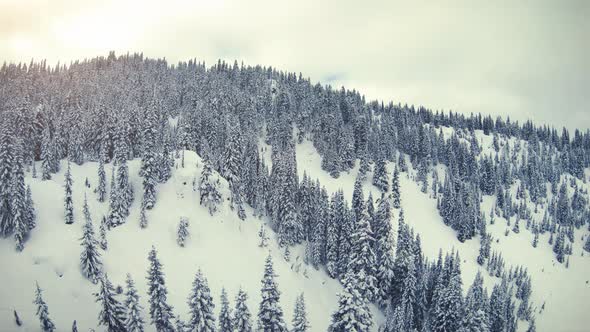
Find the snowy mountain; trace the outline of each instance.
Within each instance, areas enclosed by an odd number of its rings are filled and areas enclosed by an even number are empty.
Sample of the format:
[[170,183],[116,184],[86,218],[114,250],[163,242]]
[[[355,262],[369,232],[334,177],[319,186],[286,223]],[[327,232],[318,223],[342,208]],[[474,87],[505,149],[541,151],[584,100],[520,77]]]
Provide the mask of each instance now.
[[151,331],[472,331],[584,331],[590,296],[590,206],[588,197],[590,173],[590,131],[558,134],[555,128],[485,116],[435,112],[419,107],[367,102],[358,92],[311,84],[307,78],[269,68],[232,65],[221,62],[210,68],[194,61],[172,65],[136,54],[119,57],[111,55],[51,68],[44,63],[10,64],[0,68],[0,232],[5,236],[0,241],[0,331],[68,330]]

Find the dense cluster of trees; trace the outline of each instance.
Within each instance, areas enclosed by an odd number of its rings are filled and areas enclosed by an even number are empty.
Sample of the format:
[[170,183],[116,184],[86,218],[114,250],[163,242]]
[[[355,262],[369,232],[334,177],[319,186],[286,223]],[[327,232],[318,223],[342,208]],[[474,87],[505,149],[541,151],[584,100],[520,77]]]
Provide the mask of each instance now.
[[[484,322],[492,331],[511,330],[510,303],[487,307],[462,296],[458,257],[452,255],[431,264],[421,254],[420,240],[403,220],[399,178],[402,172],[419,183],[423,192],[434,197],[444,222],[455,230],[461,242],[480,235],[482,249],[477,262],[491,264],[490,237],[486,230],[486,214],[479,209],[483,195],[496,196],[489,223],[502,216],[515,234],[521,232],[521,223],[535,236],[532,245],[537,246],[539,235],[548,231],[558,262],[566,262],[574,240],[574,231],[589,221],[588,194],[578,186],[590,161],[590,131],[558,134],[555,128],[516,123],[509,119],[436,112],[421,107],[365,101],[359,92],[313,84],[307,78],[268,67],[231,65],[221,61],[210,67],[193,60],[170,65],[164,60],[145,59],[141,53],[116,57],[113,52],[107,56],[51,67],[42,62],[3,65],[0,69],[0,223],[0,234],[14,237],[19,251],[36,222],[32,196],[23,179],[26,168],[34,175],[39,164],[43,181],[49,181],[60,170],[63,158],[68,161],[64,179],[65,223],[75,222],[72,188],[71,164],[98,162],[96,200],[109,203],[109,212],[101,223],[97,240],[86,207],[81,262],[83,275],[104,288],[102,298],[107,308],[109,283],[102,271],[97,247],[107,248],[106,232],[127,221],[135,190],[129,180],[128,159],[141,158],[142,191],[140,225],[148,227],[147,211],[157,205],[157,185],[170,179],[176,150],[193,150],[203,158],[202,172],[193,187],[200,192],[199,201],[213,215],[222,201],[219,174],[228,182],[230,206],[241,219],[246,219],[245,205],[249,205],[256,216],[266,216],[282,247],[305,243],[307,262],[317,268],[325,267],[330,276],[341,280],[346,289],[333,316],[332,331],[367,330],[372,324],[368,304],[375,303],[388,312],[388,331],[429,328],[436,331],[449,331]],[[321,167],[334,177],[352,169],[359,159],[359,175],[349,204],[342,191],[329,193],[320,182],[305,175],[300,180],[297,172],[296,143],[309,139],[322,157]],[[157,297],[161,307],[149,309],[152,321],[162,331],[174,328],[172,309],[161,300],[166,296],[154,251],[152,261],[154,273],[150,295]],[[372,169],[372,182],[381,192],[380,197],[364,197],[362,187]],[[476,130],[493,137],[493,153],[484,153]],[[262,138],[271,148],[271,165],[264,160],[259,143]],[[396,242],[390,221],[393,210],[400,215]],[[280,319],[261,323],[273,330],[284,329]],[[186,223],[179,226],[179,244],[183,245],[188,232]],[[531,207],[546,214],[542,221],[534,220]],[[501,329],[491,328],[497,315],[506,325]],[[247,312],[236,323],[248,331]],[[119,324],[117,319],[104,315],[104,324]],[[211,325],[200,316],[196,319],[201,329]],[[267,300],[273,302],[278,295],[270,291]],[[503,299],[512,292],[501,289]],[[268,289],[274,284],[269,276]]]

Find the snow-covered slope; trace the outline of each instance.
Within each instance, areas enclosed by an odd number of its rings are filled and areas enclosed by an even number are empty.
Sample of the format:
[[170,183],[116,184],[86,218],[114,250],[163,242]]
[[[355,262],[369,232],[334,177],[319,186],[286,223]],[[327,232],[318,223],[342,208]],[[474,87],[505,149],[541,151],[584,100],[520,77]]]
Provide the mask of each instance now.
[[[171,179],[158,187],[158,203],[148,214],[148,228],[139,228],[139,209],[141,179],[137,176],[140,160],[130,161],[131,181],[135,189],[135,200],[127,223],[107,233],[109,249],[102,254],[105,270],[115,285],[123,285],[125,274],[130,273],[136,281],[143,307],[148,309],[146,289],[147,254],[152,245],[156,247],[166,275],[170,301],[176,314],[186,320],[188,309],[186,301],[195,272],[200,268],[208,279],[218,310],[221,288],[226,287],[232,301],[240,286],[248,291],[250,311],[255,315],[260,301],[260,280],[262,276],[264,260],[269,251],[273,256],[279,287],[282,293],[281,303],[289,323],[296,297],[301,291],[305,293],[308,314],[314,331],[325,331],[337,304],[337,295],[342,289],[339,283],[322,271],[317,271],[302,262],[303,247],[292,248],[290,262],[285,261],[273,235],[267,248],[258,247],[261,220],[251,217],[242,222],[230,208],[227,200],[229,193],[224,182],[223,198],[225,202],[214,217],[198,204],[198,192],[193,191],[193,180],[199,176],[202,164],[197,154],[186,151],[184,169],[178,160]],[[24,323],[21,331],[38,331],[38,323],[32,302],[35,281],[40,282],[51,315],[59,330],[68,330],[75,318],[80,330],[97,329],[98,306],[92,294],[98,287],[82,277],[79,269],[80,239],[82,232],[82,202],[84,194],[88,195],[92,217],[96,230],[103,215],[107,213],[108,203],[97,203],[95,192],[97,163],[88,162],[81,166],[72,165],[76,222],[72,225],[65,225],[63,219],[63,172],[66,163],[62,161],[62,170],[49,181],[34,180],[27,173],[27,182],[31,185],[37,212],[37,226],[22,253],[17,253],[11,240],[0,240],[0,261],[11,268],[3,272],[0,290],[0,326],[14,326],[13,310],[17,310]],[[487,228],[494,238],[491,249],[501,252],[508,266],[525,265],[531,275],[537,327],[539,331],[585,331],[586,316],[590,306],[584,299],[590,298],[590,259],[580,256],[582,241],[576,241],[569,269],[554,262],[555,258],[547,242],[549,234],[541,235],[538,248],[531,247],[532,235],[529,231],[505,236],[506,221],[500,218]],[[469,286],[478,270],[483,273],[488,292],[499,279],[488,275],[476,262],[479,246],[478,237],[460,244],[453,229],[444,225],[436,207],[436,201],[420,191],[411,171],[400,176],[402,203],[407,222],[420,234],[425,255],[434,260],[440,251],[458,250],[462,260],[463,284]],[[306,141],[296,147],[298,171],[300,178],[305,172],[313,179],[319,179],[329,192],[342,189],[347,200],[351,197],[359,166],[335,179],[321,169],[321,159],[310,141]],[[189,218],[190,237],[184,249],[176,244],[176,230],[181,216]],[[364,185],[365,195],[372,191],[375,199],[381,194],[372,184],[370,174]],[[481,210],[488,214],[496,198],[485,196]],[[491,142],[489,136],[480,136],[482,149],[488,149]],[[384,321],[382,315],[373,309],[376,326]],[[270,148],[266,148],[266,159],[270,166]],[[527,324],[520,322],[519,330],[526,330]],[[84,181],[88,177],[92,187],[85,187]],[[397,227],[396,212],[392,224]],[[393,165],[387,165],[391,175]],[[143,317],[149,320],[145,309]]]
[[[587,254],[582,256],[583,241],[579,240],[580,235],[588,233],[585,228],[577,233],[569,268],[555,261],[555,256],[548,242],[549,234],[541,235],[537,249],[532,247],[533,234],[527,230],[505,236],[506,220],[498,217],[493,225],[488,225],[488,231],[497,241],[492,242],[492,250],[502,253],[507,267],[521,265],[527,268],[532,278],[532,298],[538,331],[587,331],[587,315],[590,311],[590,304],[587,300],[590,296],[590,259]],[[408,173],[402,173],[400,180],[402,203],[406,220],[421,237],[424,254],[433,261],[437,258],[440,248],[443,252],[449,252],[453,249],[460,252],[463,284],[467,286],[471,284],[478,270],[482,272],[489,294],[494,283],[499,282],[499,278],[491,277],[476,261],[480,245],[478,237],[463,243],[459,242],[455,232],[444,224],[436,206],[436,200],[421,192],[418,184],[409,177],[416,172],[412,170]],[[358,165],[348,173],[342,173],[339,178],[335,179],[321,169],[321,159],[310,141],[297,145],[297,159],[298,171],[300,178],[305,172],[313,179],[318,178],[328,191],[332,192],[342,188],[347,199],[351,198],[358,169]],[[365,198],[371,190],[375,198],[380,196],[379,190],[372,185],[370,176],[364,183]],[[488,214],[496,198],[485,195],[481,210]],[[478,137],[484,149],[491,150],[491,137],[480,134]],[[525,331],[529,323],[519,321],[519,330]],[[393,165],[388,164],[389,175],[393,173]],[[509,144],[514,145],[516,140],[511,139]],[[395,229],[397,225],[396,220],[392,220]],[[540,310],[544,303],[544,310]]]
[[[250,217],[242,222],[229,207],[227,186],[223,180],[223,204],[213,217],[198,202],[198,192],[193,191],[193,179],[199,177],[202,165],[200,158],[193,152],[186,151],[185,156],[185,168],[180,167],[179,159],[171,179],[158,187],[158,201],[153,210],[147,212],[148,226],[145,230],[139,227],[139,208],[141,196],[141,179],[138,175],[140,160],[134,160],[129,163],[131,181],[135,189],[135,200],[126,223],[108,232],[108,249],[102,255],[105,271],[115,286],[124,285],[125,275],[129,272],[136,282],[144,309],[144,319],[149,323],[146,278],[148,266],[147,254],[153,244],[158,251],[158,257],[163,265],[170,303],[174,308],[174,313],[185,320],[189,318],[187,300],[195,274],[200,267],[208,279],[217,310],[222,286],[228,291],[232,304],[240,286],[249,294],[248,307],[255,318],[260,300],[260,284],[266,255],[272,254],[286,320],[289,327],[296,298],[302,291],[305,295],[308,315],[313,331],[325,331],[329,325],[331,313],[337,308],[337,295],[342,289],[341,285],[322,271],[306,267],[302,260],[302,248],[292,248],[290,262],[286,262],[272,235],[267,248],[260,248],[258,233],[262,220]],[[91,328],[101,332],[103,327],[97,328],[99,307],[92,294],[99,289],[83,277],[79,269],[80,241],[83,220],[82,211],[83,196],[87,194],[94,225],[96,231],[103,215],[107,213],[108,202],[98,203],[93,192],[96,184],[97,163],[88,162],[81,166],[72,164],[74,186],[75,224],[66,226],[63,215],[63,181],[65,164],[62,160],[62,171],[46,182],[27,176],[27,182],[31,185],[37,213],[37,228],[33,231],[24,251],[18,254],[14,249],[14,242],[10,239],[0,240],[0,261],[9,268],[2,272],[2,286],[0,290],[0,326],[9,328],[1,331],[17,330],[12,312],[16,309],[24,324],[18,331],[39,331],[39,325],[33,302],[35,281],[39,282],[51,316],[59,331],[69,330],[73,320],[77,320],[79,330],[86,331]],[[181,215],[189,219],[190,236],[184,249],[176,244],[176,232]],[[383,321],[382,315],[373,309],[377,324]],[[91,182],[91,189],[83,185],[86,177]],[[149,325],[146,331],[154,331],[153,326]]]

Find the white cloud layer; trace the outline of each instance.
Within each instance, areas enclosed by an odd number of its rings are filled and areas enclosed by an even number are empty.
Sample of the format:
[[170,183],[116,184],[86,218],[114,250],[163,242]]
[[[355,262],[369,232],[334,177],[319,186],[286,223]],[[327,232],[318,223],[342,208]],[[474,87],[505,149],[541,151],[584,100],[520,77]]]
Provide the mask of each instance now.
[[165,57],[172,62],[194,58],[212,63],[219,58],[251,64],[271,65],[284,70],[300,72],[316,81],[357,89],[368,97],[422,105],[435,109],[509,116],[513,119],[584,129],[590,128],[590,12],[590,1],[456,1],[442,2],[302,0],[298,1],[262,0],[249,1],[209,0],[138,1],[0,0],[0,60],[17,61],[46,58],[50,63],[107,54],[110,49],[121,53],[141,51],[148,57]]

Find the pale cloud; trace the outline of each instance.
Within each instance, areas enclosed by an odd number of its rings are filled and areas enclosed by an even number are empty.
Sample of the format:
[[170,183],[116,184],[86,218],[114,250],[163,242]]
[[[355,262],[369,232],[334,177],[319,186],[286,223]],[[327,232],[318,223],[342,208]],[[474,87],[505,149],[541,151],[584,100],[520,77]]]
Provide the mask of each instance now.
[[0,60],[15,61],[46,58],[50,63],[107,54],[110,49],[122,53],[140,51],[151,57],[165,57],[172,62],[194,58],[212,63],[219,58],[251,64],[271,65],[280,69],[297,72],[336,87],[342,85],[356,89],[368,97],[426,106],[435,109],[509,116],[520,121],[530,119],[538,123],[590,129],[589,95],[590,71],[590,1],[531,1],[487,2],[467,1],[414,3],[391,1],[287,1],[269,0],[243,1],[216,0],[194,1],[144,1],[0,0]]

